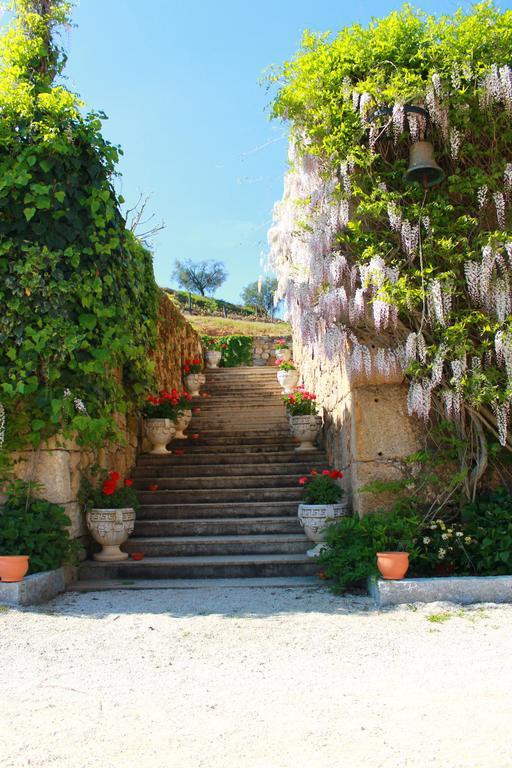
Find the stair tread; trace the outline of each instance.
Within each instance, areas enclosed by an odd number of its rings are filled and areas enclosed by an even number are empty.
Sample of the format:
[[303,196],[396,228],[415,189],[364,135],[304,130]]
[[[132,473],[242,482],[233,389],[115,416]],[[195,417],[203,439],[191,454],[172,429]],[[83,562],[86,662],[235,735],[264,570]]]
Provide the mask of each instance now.
[[249,543],[253,542],[257,543],[267,541],[304,541],[306,538],[305,534],[298,533],[273,533],[251,534],[230,534],[181,536],[130,536],[130,542],[139,544],[146,543],[213,543],[220,544],[224,542],[239,542],[241,541]]
[[146,557],[142,560],[136,561],[130,559],[120,562],[107,562],[87,561],[88,568],[95,567],[101,569],[110,567],[131,566],[135,568],[145,565],[165,566],[169,564],[178,565],[201,565],[255,563],[288,562],[311,563],[311,558],[304,554],[273,553],[275,554],[254,554],[220,555],[172,556],[162,556]]

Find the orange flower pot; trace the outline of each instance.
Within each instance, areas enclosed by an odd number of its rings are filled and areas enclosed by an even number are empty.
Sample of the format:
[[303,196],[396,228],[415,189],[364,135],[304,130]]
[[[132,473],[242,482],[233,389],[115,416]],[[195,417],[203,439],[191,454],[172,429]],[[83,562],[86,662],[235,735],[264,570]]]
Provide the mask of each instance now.
[[29,567],[29,556],[25,555],[19,556],[0,556],[0,580],[4,582],[17,582],[22,580],[27,572]]
[[409,568],[409,554],[406,552],[381,552],[377,554],[377,566],[383,578],[390,580],[398,580],[403,579]]

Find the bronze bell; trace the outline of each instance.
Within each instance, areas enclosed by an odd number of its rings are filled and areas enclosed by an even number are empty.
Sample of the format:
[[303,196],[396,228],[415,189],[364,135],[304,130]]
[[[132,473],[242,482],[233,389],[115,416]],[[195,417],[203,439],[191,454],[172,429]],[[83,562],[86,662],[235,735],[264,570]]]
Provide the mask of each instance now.
[[410,149],[410,155],[409,166],[405,174],[405,180],[410,183],[418,182],[425,188],[434,186],[440,183],[444,177],[444,172],[440,166],[435,162],[433,145],[427,141],[418,141],[413,144]]

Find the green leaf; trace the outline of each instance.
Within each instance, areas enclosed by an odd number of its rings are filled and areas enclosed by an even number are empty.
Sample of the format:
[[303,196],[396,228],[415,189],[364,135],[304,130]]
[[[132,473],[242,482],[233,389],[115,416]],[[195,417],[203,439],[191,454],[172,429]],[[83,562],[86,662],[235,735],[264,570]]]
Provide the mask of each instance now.
[[97,319],[96,315],[90,314],[81,314],[79,317],[79,321],[81,326],[87,328],[88,330],[92,330],[96,327],[97,323]]
[[36,208],[32,207],[28,207],[24,209],[24,214],[27,221],[29,221],[32,219],[36,212]]

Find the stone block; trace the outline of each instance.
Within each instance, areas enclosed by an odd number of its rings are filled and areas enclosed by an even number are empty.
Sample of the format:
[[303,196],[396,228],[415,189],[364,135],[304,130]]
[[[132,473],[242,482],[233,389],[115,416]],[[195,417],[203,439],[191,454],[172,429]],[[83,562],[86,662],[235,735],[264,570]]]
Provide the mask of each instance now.
[[512,603],[512,575],[479,577],[474,576],[460,577],[444,577],[395,580],[369,579],[368,584],[368,590],[378,606],[382,607],[419,602],[425,603],[436,602],[451,602],[464,605],[479,603]]
[[65,571],[62,567],[55,570],[31,575],[26,577],[21,582],[8,583],[0,581],[0,605],[17,606],[25,606],[43,603],[52,599],[59,594],[65,591],[66,586]]
[[400,481],[403,476],[401,466],[397,463],[382,460],[378,462],[364,462],[352,461],[351,466],[351,480],[354,512],[361,516],[380,510],[389,509],[396,500],[396,492],[375,493],[360,492],[360,489],[375,482],[390,482]]
[[420,440],[421,430],[419,421],[408,416],[406,404],[406,387],[394,385],[356,389],[353,393],[353,404],[354,416],[352,437],[354,457],[357,461],[379,461],[380,459],[403,458],[417,451],[421,444]]

